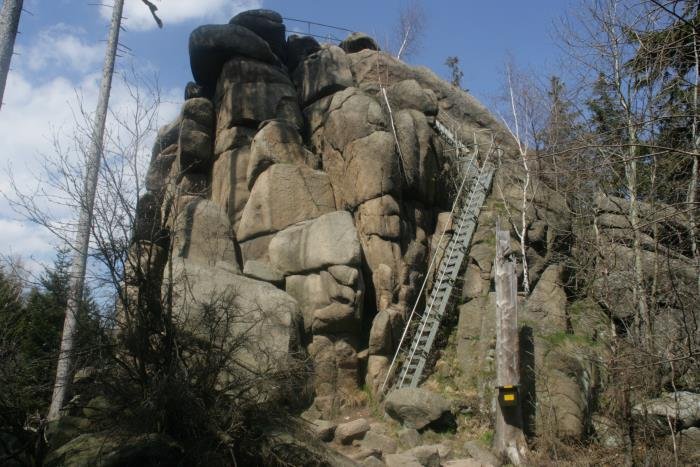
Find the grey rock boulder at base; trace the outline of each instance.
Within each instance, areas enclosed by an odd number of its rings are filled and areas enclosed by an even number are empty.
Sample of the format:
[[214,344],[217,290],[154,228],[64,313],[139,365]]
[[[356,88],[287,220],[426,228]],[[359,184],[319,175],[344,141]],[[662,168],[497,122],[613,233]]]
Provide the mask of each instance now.
[[392,391],[387,397],[385,403],[385,410],[388,415],[400,422],[406,427],[420,430],[430,424],[438,421],[447,415],[450,416],[450,405],[449,401],[437,394],[422,388],[403,388]]
[[349,444],[354,440],[363,438],[365,434],[371,429],[366,419],[361,418],[345,423],[343,423],[337,426],[335,432],[335,440],[342,444]]

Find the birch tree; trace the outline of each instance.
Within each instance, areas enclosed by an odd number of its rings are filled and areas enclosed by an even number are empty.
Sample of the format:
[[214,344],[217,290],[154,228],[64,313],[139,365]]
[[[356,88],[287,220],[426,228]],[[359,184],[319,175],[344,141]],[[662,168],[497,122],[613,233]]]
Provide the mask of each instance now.
[[[66,400],[73,374],[73,352],[76,330],[76,317],[83,294],[88,253],[97,185],[104,145],[105,126],[114,71],[124,6],[124,0],[115,0],[112,15],[94,124],[91,140],[84,183],[84,188],[80,202],[78,226],[70,269],[70,287],[53,392],[48,417],[49,421],[57,419]],[[163,26],[156,14],[157,7],[147,0],[141,0],[149,8],[158,26]]]
[[426,18],[426,14],[418,0],[412,0],[402,6],[399,12],[399,17],[394,30],[394,36],[396,55],[397,60],[408,57],[414,54],[420,49],[421,41],[425,31]]
[[632,293],[636,311],[634,315],[635,335],[644,335],[648,342],[651,337],[652,319],[648,304],[649,297],[644,282],[643,259],[641,232],[639,162],[644,157],[645,145],[644,138],[649,135],[653,97],[653,89],[647,86],[640,86],[636,74],[647,74],[650,63],[641,63],[634,69],[628,65],[636,50],[634,30],[648,30],[651,19],[639,5],[617,0],[600,0],[581,9],[577,23],[581,28],[569,27],[559,33],[567,49],[589,77],[597,81],[596,85],[603,90],[608,104],[615,109],[615,127],[608,130],[607,134],[598,134],[604,139],[597,141],[597,161],[607,165],[613,172],[620,171],[619,176],[614,179],[619,194],[629,200],[626,215],[630,226],[634,259]]
[[8,74],[12,57],[22,9],[23,7],[23,0],[5,0],[0,11],[0,110],[2,107],[4,93]]

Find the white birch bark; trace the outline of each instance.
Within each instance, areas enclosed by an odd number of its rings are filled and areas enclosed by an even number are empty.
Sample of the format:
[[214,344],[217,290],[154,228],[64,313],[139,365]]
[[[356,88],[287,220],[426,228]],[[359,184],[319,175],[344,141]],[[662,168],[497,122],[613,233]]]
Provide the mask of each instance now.
[[0,11],[0,110],[2,106],[5,88],[8,75],[16,37],[23,4],[23,0],[5,0]]
[[103,70],[102,78],[93,131],[87,163],[86,176],[79,217],[78,228],[71,261],[69,291],[58,361],[55,382],[48,417],[49,421],[58,419],[68,393],[74,372],[73,363],[77,315],[83,294],[86,266],[97,181],[103,150],[104,132],[122,17],[124,0],[115,0]]

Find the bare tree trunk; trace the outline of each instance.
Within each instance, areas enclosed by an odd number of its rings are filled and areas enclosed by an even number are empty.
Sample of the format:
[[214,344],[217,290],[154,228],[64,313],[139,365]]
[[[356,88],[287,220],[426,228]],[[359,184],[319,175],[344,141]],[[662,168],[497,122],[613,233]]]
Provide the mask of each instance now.
[[104,132],[122,16],[124,0],[115,0],[103,70],[102,78],[87,166],[83,197],[81,202],[78,229],[71,263],[69,291],[54,388],[48,416],[49,421],[58,419],[70,387],[73,375],[73,352],[76,330],[76,320],[83,294],[86,265],[98,175],[103,149]]
[[[496,348],[496,360],[497,386],[501,387],[510,386],[517,388],[519,383],[519,345],[517,321],[517,278],[515,270],[515,265],[510,247],[510,234],[508,230],[500,230],[500,221],[496,228],[495,288],[497,313],[496,324],[497,333]],[[496,453],[501,456],[507,456],[512,464],[517,465],[523,464],[528,453],[528,449],[522,427],[522,412],[518,394],[515,405],[511,406],[502,405],[501,400],[497,401],[494,446]]]
[[527,210],[528,204],[527,195],[531,180],[531,172],[527,160],[527,143],[523,144],[520,135],[518,117],[515,101],[514,91],[510,69],[507,70],[511,109],[514,118],[515,132],[512,133],[516,140],[525,173],[525,180],[522,187],[521,225],[519,230],[515,225],[515,220],[512,221],[520,243],[523,272],[523,289],[526,294],[530,294],[529,269],[526,253],[527,243]]
[[4,92],[8,75],[20,18],[23,5],[23,0],[5,0],[0,11],[0,110],[2,107]]
[[700,174],[700,136],[698,133],[698,110],[699,112],[698,88],[700,85],[700,57],[697,40],[698,34],[694,32],[693,37],[694,59],[695,63],[694,78],[693,101],[692,142],[694,152],[691,177],[688,189],[687,197],[688,209],[689,233],[692,253],[696,268],[698,293],[700,295],[700,252],[698,246],[696,217],[697,207],[698,178]]
[[647,303],[646,290],[645,290],[640,228],[641,228],[638,197],[637,162],[638,152],[637,137],[633,122],[628,118],[628,131],[630,146],[627,156],[628,160],[624,163],[626,183],[630,198],[629,213],[629,220],[632,228],[633,238],[634,270],[634,278],[633,295],[637,312],[635,316],[635,323],[636,331],[640,337],[644,338],[645,343],[650,346],[652,337],[652,322]]

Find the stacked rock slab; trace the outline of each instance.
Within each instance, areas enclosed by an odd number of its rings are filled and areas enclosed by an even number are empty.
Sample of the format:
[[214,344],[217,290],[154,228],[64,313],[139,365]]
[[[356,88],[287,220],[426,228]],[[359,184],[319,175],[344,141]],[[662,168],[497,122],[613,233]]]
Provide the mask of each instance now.
[[[157,265],[171,279],[185,281],[195,294],[181,290],[178,316],[187,321],[194,310],[190,303],[218,293],[236,293],[241,308],[259,303],[269,346],[290,351],[301,342],[313,361],[316,404],[326,414],[343,401],[356,399],[358,388],[365,383],[375,392],[381,386],[407,317],[416,300],[436,243],[435,236],[438,214],[450,210],[449,199],[441,175],[444,165],[441,141],[433,127],[437,114],[450,106],[484,112],[480,106],[446,89],[450,86],[426,70],[416,70],[379,51],[375,42],[364,34],[354,34],[338,46],[320,44],[310,37],[286,36],[281,16],[268,10],[253,10],[234,17],[229,24],[201,26],[191,33],[189,48],[194,83],[187,84],[183,109],[177,120],[159,131],[147,180],[152,217],[138,222],[167,233],[173,256]],[[389,82],[366,67],[372,57],[390,65]],[[479,114],[475,130],[494,123]]]

